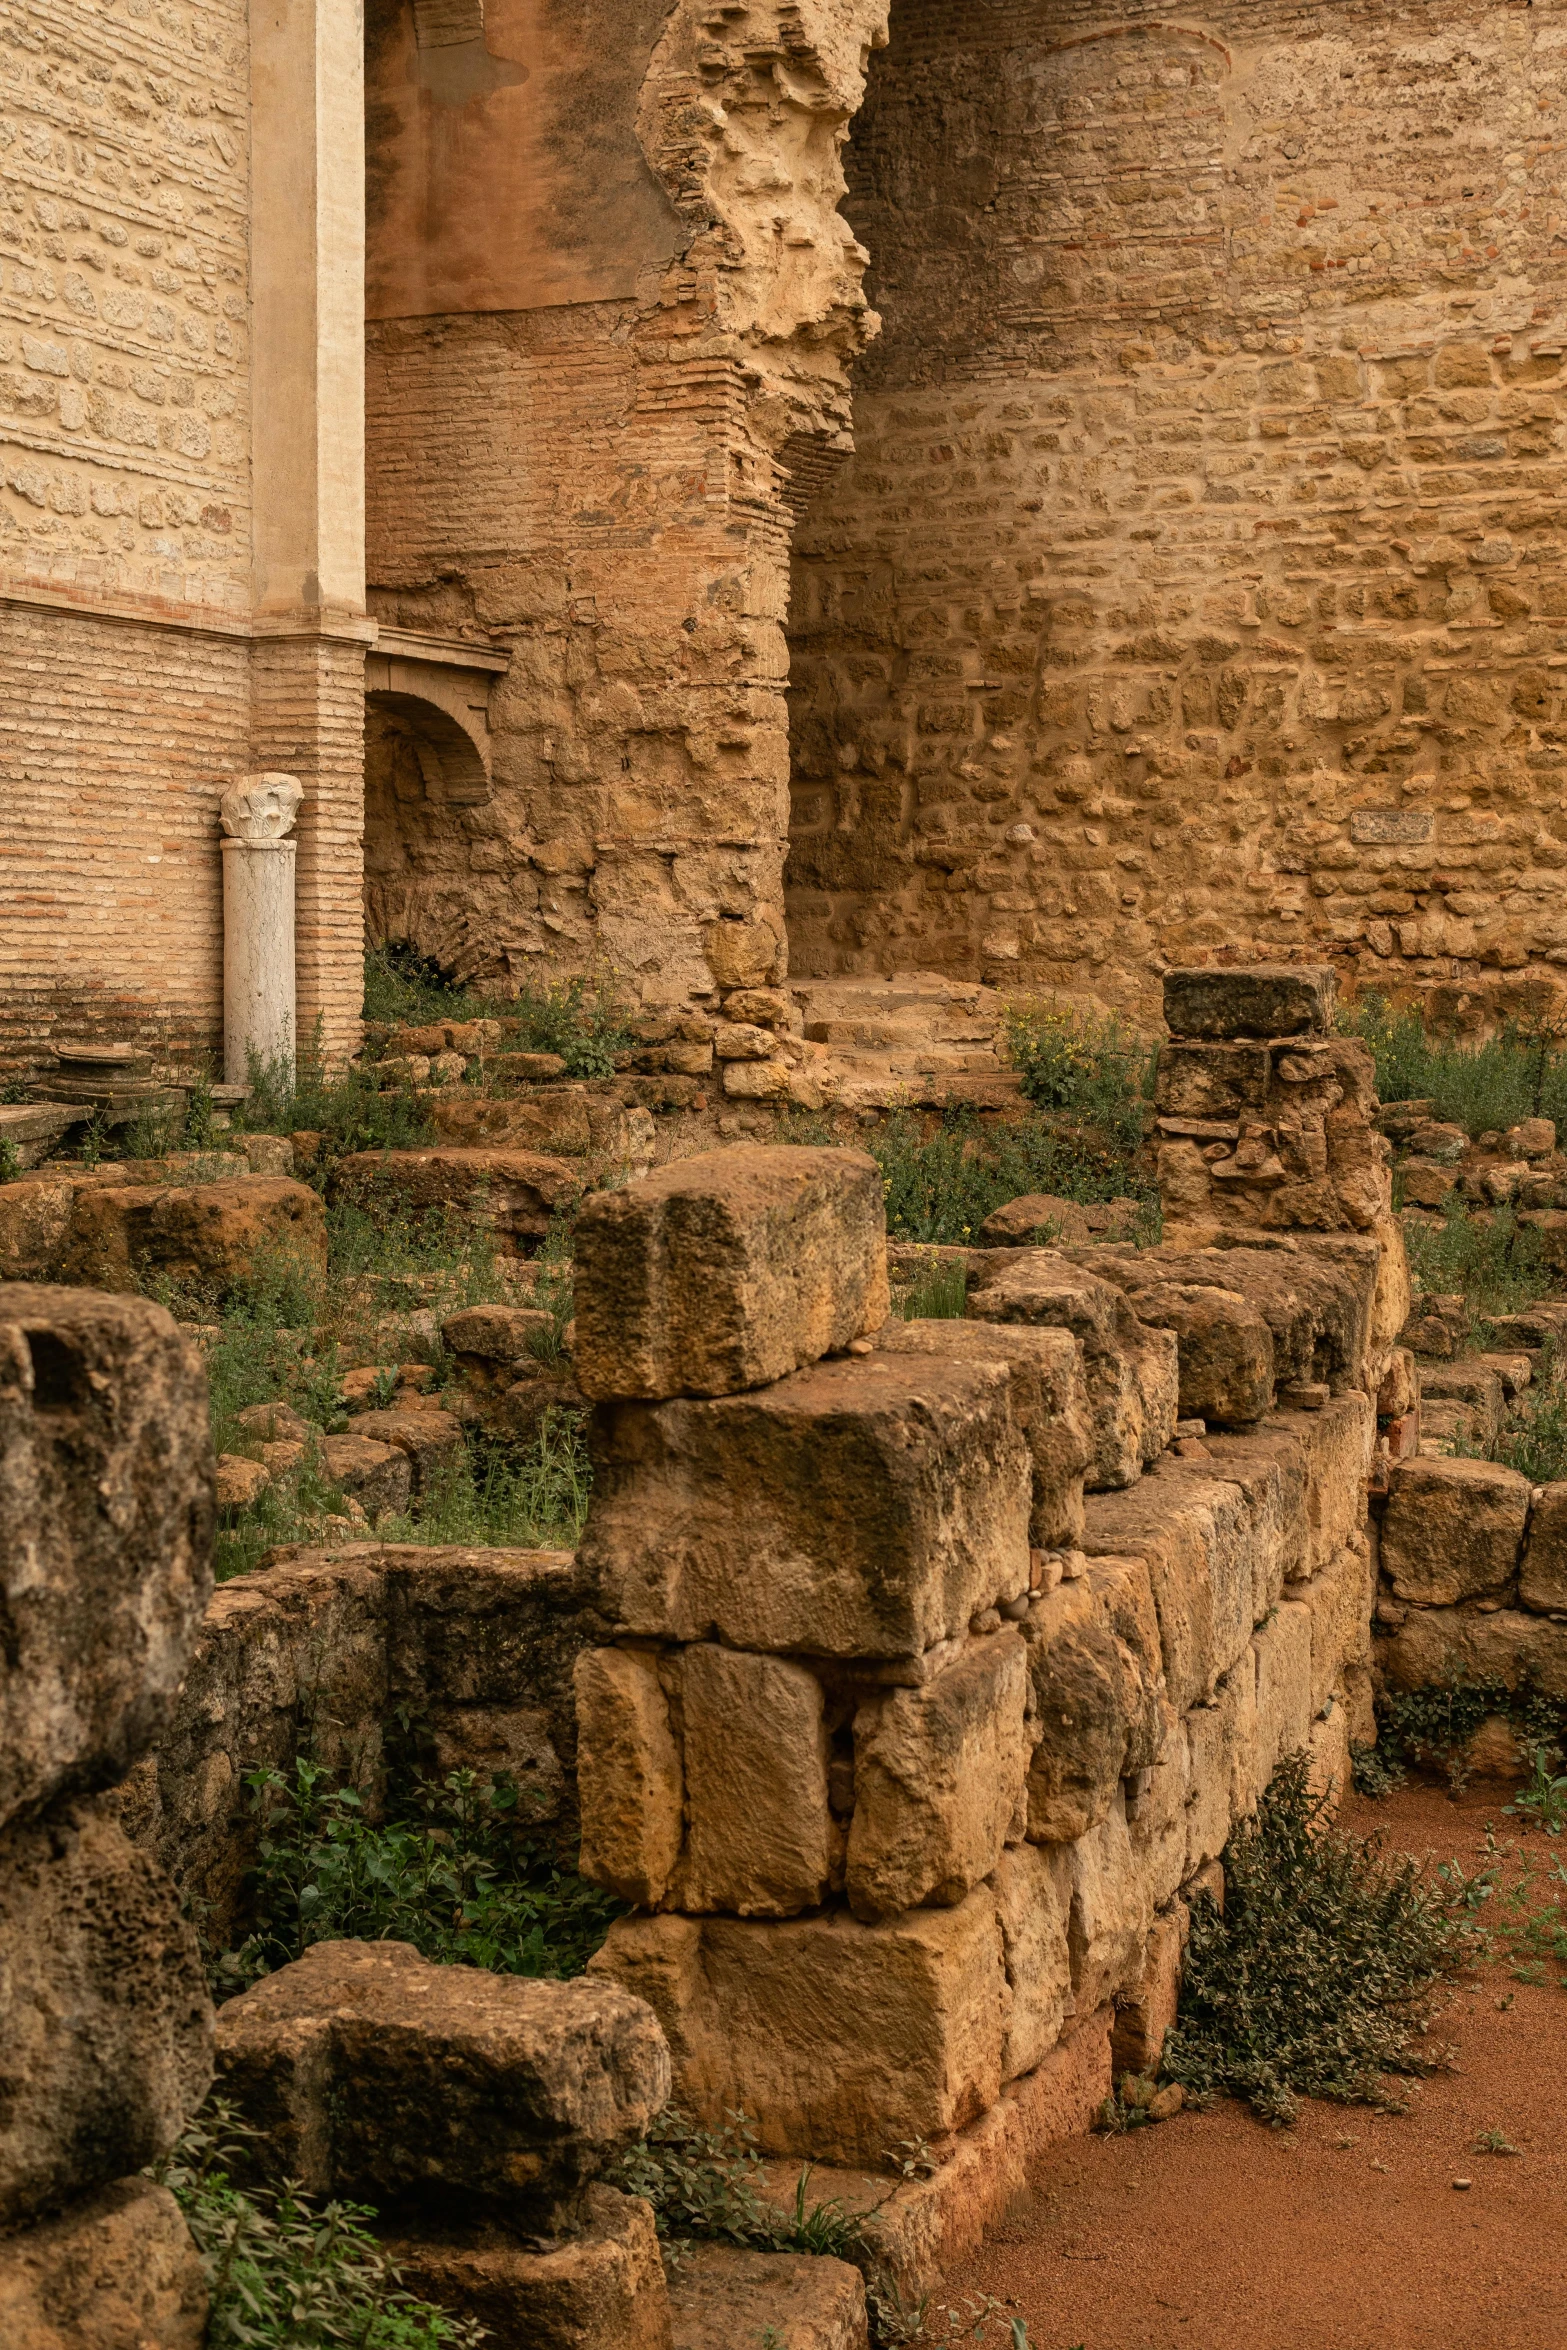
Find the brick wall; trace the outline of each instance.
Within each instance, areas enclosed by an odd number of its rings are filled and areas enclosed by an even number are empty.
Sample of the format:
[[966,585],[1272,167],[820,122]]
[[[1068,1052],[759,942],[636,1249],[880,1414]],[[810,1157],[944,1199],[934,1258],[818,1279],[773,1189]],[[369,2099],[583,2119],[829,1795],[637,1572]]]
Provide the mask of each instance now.
[[1448,1017],[1534,1009],[1562,999],[1567,570],[1561,557],[1564,162],[1567,9],[1446,1],[1322,10],[1231,0],[1185,31],[1129,5],[1112,28],[1087,7],[900,1],[850,141],[848,215],[873,256],[868,286],[885,331],[855,370],[855,453],[807,503],[796,541],[791,622],[794,809],[788,922],[796,972],[923,966],[1155,1009],[1153,965],[1253,953],[1334,957],[1352,982],[1430,995]]

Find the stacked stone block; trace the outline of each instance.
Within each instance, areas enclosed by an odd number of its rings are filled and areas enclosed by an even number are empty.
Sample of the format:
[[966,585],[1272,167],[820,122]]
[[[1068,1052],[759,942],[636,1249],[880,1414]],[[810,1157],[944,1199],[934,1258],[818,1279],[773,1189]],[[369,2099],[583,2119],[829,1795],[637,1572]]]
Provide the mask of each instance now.
[[[1378,1252],[1254,1299],[1188,1282],[1196,1308],[1175,1327],[1142,1318],[1139,1289],[1090,1270],[1095,1251],[975,1251],[964,1320],[888,1323],[878,1170],[857,1153],[723,1151],[586,1205],[578,1230],[578,1374],[594,1401],[595,1498],[582,1553],[611,1633],[576,1664],[584,1873],[635,1905],[593,1964],[652,2004],[670,2040],[678,2101],[710,2120],[743,2107],[768,2151],[877,2166],[900,2140],[948,2140],[1034,2076],[1070,2032],[1095,2039],[1105,2086],[1117,2011],[1119,2060],[1154,2063],[1172,2007],[1190,1880],[1209,1866],[1286,1751],[1311,1744],[1325,1772],[1343,1764],[1346,1678],[1366,1645],[1370,1564],[1360,1528],[1373,1407],[1345,1376],[1315,1411],[1277,1412],[1271,1350],[1362,1360]],[[1207,1445],[1176,1437],[1183,1380],[1240,1328],[1245,1408]]]
[[96,2350],[132,2340],[150,2350],[197,2350],[206,2319],[201,2267],[172,2196],[136,2174],[168,2149],[211,2078],[212,2015],[195,1938],[164,1872],[125,1837],[109,1793],[167,1722],[210,1586],[212,1471],[204,1376],[167,1313],[147,1302],[79,1291],[0,1286],[0,1761],[0,2339],[19,2346],[69,2341]]

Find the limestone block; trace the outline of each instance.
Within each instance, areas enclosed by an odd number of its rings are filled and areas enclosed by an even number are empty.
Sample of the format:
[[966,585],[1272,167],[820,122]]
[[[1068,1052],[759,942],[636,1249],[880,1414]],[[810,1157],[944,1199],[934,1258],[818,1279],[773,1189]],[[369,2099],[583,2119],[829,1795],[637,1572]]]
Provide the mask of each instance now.
[[679,1673],[689,1834],[686,1853],[672,1891],[672,1905],[687,1912],[726,1911],[745,1917],[785,1917],[818,1905],[826,1893],[837,1841],[828,1801],[829,1748],[821,1684],[797,1663],[702,1644],[683,1651]]
[[653,1660],[622,1649],[594,1649],[581,1652],[573,1668],[578,1720],[577,1770],[582,1823],[581,1874],[631,1903],[652,1908],[662,1900],[680,1852],[684,1826],[682,1760],[670,1724],[667,1700]]
[[1268,1107],[1272,1061],[1266,1042],[1195,1043],[1173,1040],[1161,1050],[1156,1083],[1156,1108],[1164,1119],[1202,1124],[1233,1121],[1243,1114],[1260,1116]]
[[0,1286],[0,1601],[5,1670],[0,1675],[0,1824],[65,1792],[102,1787],[118,1779],[167,1722],[210,1589],[210,1550],[216,1502],[204,1372],[167,1312],[147,1301],[52,1288]]
[[1308,1608],[1312,1626],[1310,1710],[1313,1718],[1320,1714],[1334,1690],[1340,1686],[1346,1665],[1367,1663],[1370,1652],[1370,1623],[1375,1581],[1369,1545],[1362,1536],[1357,1545],[1346,1546],[1320,1575],[1290,1587],[1290,1599]]
[[1274,1399],[1274,1350],[1271,1329],[1258,1308],[1237,1292],[1204,1286],[1161,1283],[1136,1291],[1133,1301],[1140,1320],[1175,1332],[1178,1346],[1180,1416],[1202,1419],[1219,1428],[1254,1426],[1271,1407]]
[[1239,1485],[1193,1476],[1160,1474],[1123,1493],[1090,1496],[1085,1512],[1084,1548],[1091,1558],[1139,1558],[1147,1567],[1158,1617],[1167,1697],[1178,1713],[1200,1700],[1243,1651],[1252,1626],[1252,1538],[1245,1496]]
[[554,1337],[555,1317],[541,1308],[488,1304],[462,1310],[441,1324],[441,1340],[462,1367],[507,1368],[515,1364],[528,1368],[536,1359],[535,1348]]
[[1248,1038],[1269,1039],[1331,1033],[1336,995],[1336,976],[1332,968],[1259,964],[1246,968],[1180,968],[1167,971],[1163,982],[1165,1023],[1173,1037],[1212,1040]]
[[78,1185],[71,1178],[40,1177],[0,1184],[0,1279],[8,1283],[33,1283],[50,1279],[63,1249]]
[[99,1800],[58,1806],[40,1821],[14,1821],[0,1838],[0,2229],[12,2229],[69,2198],[134,2172],[167,2150],[211,2078],[212,2012],[194,1931],[181,1916],[175,1890],[147,1856],[132,1846]]
[[1142,1968],[1135,1982],[1117,2004],[1112,2042],[1112,2063],[1117,2076],[1128,2071],[1140,2076],[1155,2073],[1162,2059],[1165,2039],[1176,2018],[1189,1916],[1185,1902],[1177,1902],[1155,1915],[1145,1947]]
[[854,1718],[855,1798],[848,1839],[847,1893],[856,1917],[873,1920],[928,1903],[952,1906],[995,1867],[1023,1795],[1029,1755],[1024,1726],[1028,1675],[1025,1645],[1010,1627],[972,1645],[957,1661],[916,1689],[894,1689],[864,1704]]
[[730,2350],[771,2341],[771,2350],[868,2350],[869,2340],[864,2283],[858,2270],[841,2260],[804,2254],[755,2252],[720,2244],[698,2245],[680,2267],[670,2290],[674,2350]]
[[904,1319],[894,1316],[885,1324],[877,1342],[880,1351],[1006,1363],[1011,1379],[1013,1416],[1027,1443],[1033,1464],[1030,1544],[1043,1549],[1078,1546],[1083,1524],[1083,1478],[1089,1464],[1091,1439],[1081,1349],[1070,1331],[951,1319]]
[[1540,1499],[1533,1503],[1519,1581],[1519,1598],[1522,1608],[1543,1613],[1567,1610],[1567,1481],[1545,1485]]
[[1164,1678],[1158,1623],[1147,1566],[1142,1560],[1100,1559],[1083,1575],[1032,1602],[1023,1630],[1030,1666],[1036,1739],[1028,1769],[1028,1837],[1036,1843],[1069,1842],[1107,1816],[1121,1778],[1150,1768],[1160,1745]]
[[184,1187],[100,1184],[78,1190],[59,1258],[58,1277],[66,1283],[122,1293],[136,1290],[156,1279],[222,1299],[252,1280],[286,1272],[317,1284],[326,1273],[326,1224],[322,1197],[308,1186],[283,1177],[243,1176]]
[[587,2188],[570,2230],[552,2245],[524,2247],[490,2232],[478,2240],[390,2237],[386,2250],[401,2272],[405,2291],[485,2328],[487,2339],[523,2350],[674,2350],[670,2302],[651,2205],[596,2183]]
[[728,1395],[780,1379],[884,1323],[888,1310],[883,1194],[879,1169],[868,1155],[843,1149],[733,1148],[682,1160],[619,1190],[593,1195],[578,1220],[575,1244],[576,1372],[584,1393],[599,1399]]
[[1269,1415],[1264,1431],[1293,1436],[1305,1457],[1307,1510],[1310,1535],[1307,1565],[1312,1574],[1321,1571],[1341,1549],[1363,1532],[1366,1518],[1366,1483],[1375,1446],[1375,1412],[1371,1399],[1357,1391],[1336,1395],[1319,1411],[1281,1411]]
[[1129,1840],[1142,1889],[1151,1909],[1164,1908],[1186,1876],[1187,1812],[1190,1796],[1190,1752],[1182,1719],[1171,1717],[1152,1767],[1125,1782],[1124,1798]]
[[449,1207],[464,1216],[480,1215],[487,1222],[501,1253],[527,1253],[522,1245],[544,1238],[555,1215],[573,1205],[583,1184],[581,1172],[561,1159],[496,1144],[470,1148],[454,1147],[349,1154],[336,1164],[329,1188],[331,1201],[352,1200],[372,1210],[378,1201],[392,1200],[415,1213]]
[[408,1508],[412,1491],[412,1462],[405,1452],[389,1444],[377,1442],[357,1430],[324,1439],[319,1450],[323,1473],[328,1481],[359,1503],[371,1521],[388,1512],[401,1513]]
[[1282,1758],[1305,1747],[1312,1719],[1312,1611],[1295,1601],[1282,1602],[1271,1620],[1257,1629],[1252,1645],[1256,1661],[1257,1713],[1257,1760],[1260,1785],[1265,1785]]
[[675,2062],[675,2101],[711,2127],[737,2109],[755,2116],[762,2151],[876,2167],[890,2144],[958,2129],[992,2105],[999,2093],[1008,2004],[1002,1936],[993,1893],[983,1885],[954,1908],[927,1908],[872,1926],[841,1913],[773,1923],[664,1916],[618,1920],[589,1968],[589,1979],[607,1975],[648,2001],[663,2027]]
[[1487,1614],[1467,1608],[1412,1608],[1395,1636],[1377,1647],[1378,1660],[1391,1686],[1402,1691],[1459,1680],[1500,1680],[1511,1689],[1527,1684],[1548,1697],[1567,1698],[1567,1627],[1536,1614],[1505,1608]]
[[441,1143],[470,1149],[498,1145],[515,1152],[536,1152],[558,1157],[580,1157],[592,1150],[593,1140],[588,1091],[584,1085],[550,1084],[534,1094],[493,1096],[463,1090],[437,1096],[428,1103],[429,1114]]
[[1071,1893],[1068,1933],[1072,1972],[1072,1992],[1077,2013],[1084,2016],[1131,1986],[1138,1977],[1154,1910],[1133,1853],[1123,1804],[1118,1800],[1108,1817],[1070,1847]]
[[1420,1382],[1413,1355],[1407,1348],[1397,1347],[1390,1354],[1376,1400],[1378,1419],[1399,1419],[1415,1407],[1420,1395]]
[[1189,1711],[1183,1719],[1189,1754],[1189,1802],[1186,1809],[1187,1845],[1185,1876],[1189,1875],[1221,1855],[1234,1822],[1253,1809],[1258,1792],[1256,1675],[1254,1659],[1249,1649],[1245,1658],[1218,1684],[1209,1703]]
[[968,1317],[982,1322],[1068,1329],[1079,1342],[1083,1353],[1091,1448],[1086,1482],[1090,1490],[1119,1489],[1135,1481],[1143,1463],[1156,1457],[1174,1435],[1178,1387],[1177,1345],[1174,1334],[1142,1324],[1118,1289],[1068,1261],[1059,1251],[988,1251],[972,1260]]
[[1530,1509],[1531,1489],[1528,1478],[1499,1464],[1475,1459],[1416,1458],[1399,1462],[1391,1472],[1390,1491],[1382,1528],[1380,1564],[1399,1598],[1425,1605],[1439,1606],[1508,1589],[1516,1575]]
[[1353,1782],[1350,1749],[1352,1738],[1361,1743],[1346,1703],[1334,1701],[1325,1713],[1312,1721],[1306,1745],[1308,1760],[1308,1785],[1313,1796],[1325,1797],[1333,1809],[1352,1791]]
[[790,1066],[783,1059],[770,1058],[757,1060],[732,1060],[725,1063],[723,1070],[723,1091],[727,1098],[744,1100],[778,1100],[790,1097],[794,1091]]
[[1001,1928],[1009,2000],[1002,2063],[1003,2080],[1013,2080],[1033,2070],[1056,2045],[1067,2017],[1073,2012],[1070,1954],[1067,1931],[1071,1899],[1071,1861],[1066,1849],[1027,1844],[1006,1849],[991,1879]]
[[217,2026],[218,2083],[260,2135],[247,2144],[246,2160],[266,2178],[297,2177],[312,2194],[382,2202],[407,2196],[456,2199],[480,2212],[546,2213],[574,2195],[640,2134],[669,2097],[670,2067],[662,2038],[646,2006],[605,1980],[535,1981],[426,1962],[408,1944],[322,1942],[221,2008]]
[[61,2214],[0,2242],[0,2340],[11,2350],[202,2350],[207,2331],[208,2290],[201,2260],[173,2194],[145,2179],[132,2177],[71,2205]]
[[1336,1390],[1361,1385],[1372,1336],[1385,1251],[1375,1238],[1338,1234],[1301,1234],[1287,1247],[1191,1247],[1169,1244],[1143,1250],[1100,1245],[1090,1252],[1063,1249],[1061,1256],[1123,1289],[1137,1310],[1140,1292],[1166,1283],[1238,1294],[1261,1314],[1272,1335],[1276,1386],[1325,1381]]
[[367,1411],[357,1417],[354,1434],[369,1441],[392,1446],[405,1455],[410,1467],[414,1494],[428,1494],[460,1461],[464,1450],[462,1425],[453,1415],[437,1409],[391,1409]]
[[1253,1621],[1260,1619],[1281,1595],[1287,1581],[1307,1570],[1309,1550],[1305,1460],[1291,1439],[1259,1430],[1254,1436],[1204,1438],[1200,1457],[1164,1456],[1152,1472],[1157,1478],[1232,1485],[1241,1497],[1247,1529]]
[[631,1635],[690,1641],[716,1634],[736,1647],[829,1656],[910,1657],[966,1630],[973,1613],[1026,1588],[1032,1464],[1011,1413],[1011,1374],[1000,1364],[877,1356],[816,1365],[759,1392],[718,1399],[600,1406],[590,1429],[596,1480],[581,1556],[598,1578],[609,1618]]
[[1025,1194],[992,1211],[974,1235],[974,1244],[982,1248],[1048,1246],[1059,1241],[1079,1246],[1090,1244],[1091,1232],[1082,1204],[1049,1194]]

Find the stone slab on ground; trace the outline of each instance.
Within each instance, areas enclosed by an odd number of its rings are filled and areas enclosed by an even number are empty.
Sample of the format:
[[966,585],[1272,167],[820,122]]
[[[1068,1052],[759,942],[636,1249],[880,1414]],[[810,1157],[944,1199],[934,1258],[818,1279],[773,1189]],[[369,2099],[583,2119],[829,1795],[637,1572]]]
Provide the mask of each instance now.
[[496,1145],[467,1148],[458,1146],[349,1154],[336,1164],[329,1189],[332,1202],[348,1198],[372,1209],[376,1202],[395,1202],[413,1213],[450,1207],[464,1216],[483,1215],[500,1253],[524,1254],[548,1233],[554,1216],[574,1203],[582,1190],[582,1170],[558,1158]]
[[669,2298],[652,2211],[645,2201],[596,2185],[586,2189],[573,2231],[554,2244],[517,2244],[493,2229],[471,2239],[389,2236],[387,2251],[402,2273],[405,2289],[454,2314],[480,2323],[497,2350],[673,2350]]
[[327,1252],[325,1212],[320,1194],[289,1177],[247,1175],[188,1185],[98,1183],[77,1191],[54,1273],[67,1284],[131,1293],[155,1279],[221,1299],[254,1280],[286,1273],[316,1284],[325,1279]]
[[7,2350],[201,2350],[207,2331],[208,2295],[203,2264],[171,2192],[140,2177],[122,2180],[19,2235],[0,2240],[0,2341]]
[[723,2245],[701,2245],[681,2264],[670,2292],[673,2350],[750,2350],[750,2345],[768,2342],[771,2350],[868,2350],[869,2340],[864,2283],[858,2271],[845,2261],[799,2254],[754,2252]]

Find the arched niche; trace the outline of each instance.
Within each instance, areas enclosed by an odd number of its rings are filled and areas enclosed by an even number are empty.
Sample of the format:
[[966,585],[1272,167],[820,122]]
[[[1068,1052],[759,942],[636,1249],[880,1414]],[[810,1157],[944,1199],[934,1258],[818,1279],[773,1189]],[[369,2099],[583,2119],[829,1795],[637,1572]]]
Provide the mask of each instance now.
[[371,691],[366,695],[364,868],[366,932],[370,943],[404,942],[447,969],[467,960],[467,904],[476,851],[490,838],[491,779],[481,745],[448,711],[419,696],[399,691]]

